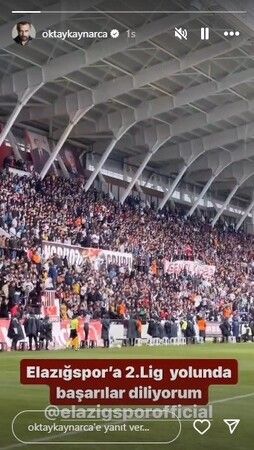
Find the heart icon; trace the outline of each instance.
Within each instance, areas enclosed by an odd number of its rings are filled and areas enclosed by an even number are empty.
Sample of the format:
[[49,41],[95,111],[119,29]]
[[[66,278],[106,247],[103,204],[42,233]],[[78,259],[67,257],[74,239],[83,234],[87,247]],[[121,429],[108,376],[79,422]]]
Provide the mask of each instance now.
[[[201,435],[205,434],[210,428],[211,426],[211,422],[209,420],[205,419],[202,420],[198,419],[194,421],[193,424],[194,429]],[[205,427],[204,425],[205,423]]]

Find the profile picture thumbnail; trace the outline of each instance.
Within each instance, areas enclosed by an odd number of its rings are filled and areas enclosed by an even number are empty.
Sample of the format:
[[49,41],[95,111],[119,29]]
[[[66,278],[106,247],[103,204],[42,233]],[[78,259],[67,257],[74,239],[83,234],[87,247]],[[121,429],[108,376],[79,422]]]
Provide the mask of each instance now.
[[36,36],[36,32],[34,26],[28,21],[20,21],[13,27],[12,32],[12,37],[15,43],[22,46],[29,45],[29,44]]

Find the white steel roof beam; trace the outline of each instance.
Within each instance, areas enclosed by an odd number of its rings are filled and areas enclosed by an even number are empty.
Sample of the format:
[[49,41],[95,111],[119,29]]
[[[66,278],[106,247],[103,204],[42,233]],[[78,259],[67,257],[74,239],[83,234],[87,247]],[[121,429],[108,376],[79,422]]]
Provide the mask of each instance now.
[[[10,131],[13,124],[14,124],[16,119],[23,107],[38,89],[38,86],[35,87],[28,88],[23,92],[21,92],[18,96],[18,101],[14,109],[11,114],[2,130],[2,131],[0,135],[0,147]],[[43,86],[41,82],[40,87]]]
[[191,140],[187,143],[172,146],[167,149],[168,155],[172,154],[174,159],[178,157],[184,159],[185,163],[182,168],[180,173],[161,201],[159,207],[160,209],[164,207],[167,201],[169,200],[182,177],[190,166],[203,154],[207,151],[221,147],[228,144],[249,138],[254,136],[254,122],[249,123],[249,124],[206,136],[204,138]]
[[[23,107],[29,100],[45,83],[44,74],[39,66],[34,66],[27,70],[20,71],[10,76],[4,77],[0,87],[0,95],[10,95],[15,93],[18,97],[18,101],[7,122],[0,133],[0,147],[3,142]],[[33,24],[34,26],[38,25],[39,30],[59,22],[61,20],[65,17],[60,13],[53,15],[51,21],[46,13],[46,15],[41,14],[33,15]],[[85,5],[83,0],[73,0],[72,7],[77,9],[86,7],[87,8],[102,0],[86,0]],[[57,3],[54,7],[58,7],[59,11],[68,9],[68,0],[63,0],[61,4]],[[8,36],[10,36],[10,28],[8,28]],[[48,9],[54,10],[52,6]],[[74,13],[70,13],[71,16],[76,14]],[[37,22],[37,16],[39,17]]]
[[112,140],[105,150],[98,163],[94,170],[88,179],[85,186],[85,190],[87,191],[90,187],[98,174],[117,143],[128,130],[129,129],[134,125],[135,121],[135,119],[127,118],[123,116],[122,119],[122,123],[118,125],[118,128],[114,130],[114,136]]
[[190,210],[188,211],[187,216],[192,216],[194,212],[210,187],[215,179],[217,175],[215,174],[213,174],[209,179],[205,185],[201,192],[198,196],[196,200]]
[[[167,151],[167,158],[162,160],[160,156],[156,155],[154,161],[159,162],[157,161],[163,162],[167,161],[171,158],[172,159],[183,159],[189,167],[202,155],[211,150],[225,146],[241,140],[246,141],[246,139],[253,138],[254,136],[254,121],[246,124],[207,135],[201,138],[193,139],[188,142],[177,144],[171,145],[164,150]],[[245,147],[242,145],[242,154]]]
[[168,160],[171,154],[178,155],[184,159],[188,160],[191,159],[193,163],[197,158],[209,150],[215,149],[241,140],[245,140],[254,136],[253,128],[254,122],[250,122],[245,125],[238,126],[214,133],[208,134],[201,138],[196,138],[178,145],[173,145],[169,147],[164,148],[155,156],[154,161],[158,162],[163,163]]
[[212,222],[212,227],[214,227],[220,217],[223,213],[226,208],[237,191],[248,179],[254,175],[254,162],[250,163],[252,162],[242,161],[244,162],[240,165],[238,164],[233,167],[233,176],[236,178],[237,182],[220,209],[217,213]]
[[221,215],[229,204],[231,200],[235,194],[239,187],[239,183],[238,185],[237,183],[230,193],[220,209],[217,213],[212,222],[212,227],[214,227]]
[[[171,137],[177,136],[183,133],[188,132],[207,125],[215,123],[221,120],[225,120],[230,117],[249,111],[254,111],[254,100],[247,102],[241,101],[234,103],[227,104],[223,106],[215,107],[213,110],[206,114],[199,113],[185,119],[179,119],[170,125],[171,133]],[[157,157],[157,161],[162,158],[161,154],[163,151],[168,152],[166,147],[164,151],[163,148],[160,153]],[[137,157],[131,157],[130,159],[133,164],[138,159],[138,155]],[[168,155],[164,160],[168,159]]]
[[207,181],[201,192],[198,196],[196,200],[191,208],[187,214],[189,216],[193,215],[200,202],[203,198],[210,187],[218,175],[228,166],[233,163],[233,158],[229,152],[225,153],[218,152],[215,154],[210,155],[209,152],[206,156],[206,160],[205,165],[199,168],[197,166],[197,170],[202,170],[207,168],[211,169],[212,173],[211,177]]
[[[120,51],[123,51],[169,29],[170,27],[175,26],[174,18],[167,17],[159,21],[141,27],[137,30],[135,39],[129,39],[126,32],[122,33],[122,36],[113,42],[109,39],[103,42],[99,42],[86,51],[78,50],[70,54],[65,55],[42,67],[33,67],[24,71],[18,72],[10,77],[6,77],[1,84],[0,89],[0,95],[8,95],[15,92],[18,96],[28,92],[26,86],[29,86],[29,90],[30,94],[25,96],[25,100],[22,103],[18,102],[0,135],[0,146],[14,123],[22,108],[32,96],[42,85],[59,77],[69,71],[77,70],[81,68],[86,67],[97,62],[101,59],[112,55]],[[184,23],[190,18],[189,14],[179,19],[180,23]],[[82,4],[83,9],[90,6],[91,2],[94,6],[94,1],[88,0],[86,5]],[[82,108],[88,109],[89,105]],[[100,1],[96,0],[96,4]],[[82,96],[82,92],[79,94]]]
[[[176,107],[180,107],[208,96],[217,94],[224,90],[236,85],[236,83],[243,83],[254,77],[254,69],[249,69],[244,71],[240,72],[241,76],[238,74],[233,74],[230,78],[226,77],[227,83],[221,82],[208,82],[199,85],[199,89],[188,88],[181,91],[173,97],[164,96],[148,101],[142,102],[139,106],[134,109],[137,122],[139,122],[154,117],[159,114],[171,111]],[[190,131],[197,128],[197,123],[200,128],[235,115],[254,110],[254,100],[247,101],[241,100],[236,102],[216,107],[207,113],[198,113],[184,119],[179,119],[171,124],[171,135],[175,136],[183,132]],[[87,133],[98,133],[111,131],[109,122],[113,123],[122,112],[114,112],[102,117],[94,124],[79,123],[73,131],[73,137],[78,137]],[[49,111],[34,107],[22,112],[19,121],[38,119],[49,114]],[[129,111],[129,107],[121,111]]]
[[[9,95],[17,93],[17,80],[23,80],[22,90],[30,85],[30,80],[36,77],[36,81],[45,83],[53,81],[70,73],[84,68],[94,64],[105,58],[109,57],[119,52],[123,52],[128,49],[133,47],[145,41],[151,37],[154,37],[166,31],[175,26],[175,21],[173,17],[166,17],[150,24],[142,26],[136,30],[136,38],[129,38],[125,31],[116,39],[101,40],[91,46],[86,50],[80,49],[63,55],[40,67],[35,68],[31,67],[4,78],[0,86],[0,95]],[[82,4],[82,9],[94,5],[94,0],[86,0],[86,5]],[[179,24],[186,22],[190,16],[186,14],[179,19]],[[100,2],[97,0],[96,3]]]
[[63,132],[61,137],[57,143],[53,151],[44,166],[40,174],[40,178],[43,179],[47,173],[49,169],[55,160],[59,153],[62,147],[70,133],[72,129],[80,118],[80,116],[82,116],[88,111],[86,110],[77,110],[69,122],[67,126]]
[[245,211],[243,215],[239,220],[237,223],[236,228],[236,230],[238,230],[244,222],[247,217],[254,207],[254,198],[252,201]]
[[[98,88],[92,91],[94,104],[98,104],[106,102],[110,99],[142,87],[150,83],[179,72],[193,65],[198,64],[213,57],[220,55],[240,46],[240,40],[235,40],[219,43],[188,54],[179,61],[172,60],[158,64],[152,67],[140,71],[132,76],[126,75],[101,84]],[[204,83],[208,90],[200,97],[201,88],[205,87],[202,85],[196,86],[181,92],[181,96],[178,97],[178,101],[185,102],[181,104],[186,104],[200,98],[217,93],[216,87],[219,86],[219,89],[223,90],[227,88],[228,82],[232,87],[232,82],[239,83],[235,74],[234,78],[225,77],[223,81],[218,83],[212,82]],[[56,115],[61,115],[68,114],[68,103],[75,101],[80,103],[82,107],[86,107],[90,104],[83,104],[82,99],[83,93],[87,94],[87,90],[82,90],[76,93],[68,95],[58,100],[50,107],[40,108],[38,112],[39,117],[47,117],[51,114]],[[252,72],[245,73],[245,77],[253,77],[253,69]],[[192,100],[188,99],[192,94]],[[178,107],[176,103],[173,107]]]
[[[179,61],[171,61],[159,64],[147,69],[142,70],[132,77],[128,76],[121,77],[109,82],[103,83],[90,94],[90,100],[86,89],[77,93],[69,95],[55,102],[53,106],[55,116],[58,110],[61,116],[65,110],[68,115],[75,114],[78,105],[79,110],[87,111],[97,104],[105,102],[114,97],[128,92],[156,80],[177,72],[193,65],[198,64],[216,55],[225,53],[233,48],[238,47],[240,41],[235,40],[224,42],[192,52],[184,57]],[[60,139],[61,145],[57,144],[56,148],[53,153],[56,157],[73,128],[84,115],[79,114],[78,119],[75,123],[66,127]],[[46,171],[43,169],[41,176],[45,176],[50,166],[48,167],[49,160],[51,165],[54,159],[49,158]]]
[[[213,162],[208,162],[207,167],[212,168],[213,175],[208,181],[203,190],[194,204],[188,213],[191,217],[197,207],[200,200],[202,199],[214,180],[226,169],[236,162],[246,159],[254,155],[254,144],[251,143],[246,146],[240,146],[233,152],[225,154],[220,164],[217,164]],[[204,167],[202,166],[201,170]]]
[[157,127],[154,131],[153,136],[150,136],[149,130],[144,130],[145,135],[145,139],[147,142],[149,149],[145,157],[138,168],[131,181],[128,185],[119,201],[123,204],[141,175],[151,158],[161,146],[171,138],[170,131],[170,126],[162,125]]

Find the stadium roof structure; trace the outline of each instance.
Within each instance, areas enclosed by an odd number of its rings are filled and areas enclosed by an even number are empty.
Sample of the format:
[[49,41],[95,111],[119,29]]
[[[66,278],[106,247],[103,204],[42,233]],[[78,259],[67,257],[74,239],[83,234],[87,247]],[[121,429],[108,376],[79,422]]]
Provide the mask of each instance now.
[[[222,194],[226,202],[213,219],[215,223],[234,196],[243,199],[248,206],[245,218],[254,206],[253,188],[254,184],[254,6],[253,0],[211,0],[167,0],[163,1],[113,0],[75,0],[69,1],[49,0],[25,0],[25,10],[42,10],[41,14],[11,14],[8,0],[1,0],[0,19],[1,64],[0,69],[0,117],[5,126],[1,134],[0,143],[5,139],[14,124],[25,124],[51,133],[57,142],[49,162],[53,161],[66,140],[72,138],[80,144],[91,142],[101,159],[85,185],[88,189],[109,156],[136,166],[136,172],[121,200],[125,199],[146,166],[158,173],[174,176],[174,181],[166,190],[160,206],[165,205],[182,179],[199,183],[204,188],[189,213],[192,214],[200,201],[209,189]],[[119,37],[74,39],[42,38],[42,30],[68,30],[89,32],[119,30]],[[31,19],[38,36],[24,49],[12,42],[11,28],[21,19]],[[20,8],[20,1],[14,0],[10,3],[13,9]],[[201,39],[201,28],[204,36],[209,27],[209,39]],[[48,169],[47,163],[41,174],[43,178]],[[230,37],[231,30],[240,32]]]

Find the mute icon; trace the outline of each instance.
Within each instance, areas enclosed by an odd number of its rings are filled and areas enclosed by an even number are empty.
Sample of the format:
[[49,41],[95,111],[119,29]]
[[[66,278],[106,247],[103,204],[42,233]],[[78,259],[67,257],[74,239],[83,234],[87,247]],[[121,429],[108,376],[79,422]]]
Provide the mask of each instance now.
[[231,433],[232,435],[239,424],[240,423],[240,419],[223,419],[223,420],[229,428],[230,435]]

